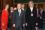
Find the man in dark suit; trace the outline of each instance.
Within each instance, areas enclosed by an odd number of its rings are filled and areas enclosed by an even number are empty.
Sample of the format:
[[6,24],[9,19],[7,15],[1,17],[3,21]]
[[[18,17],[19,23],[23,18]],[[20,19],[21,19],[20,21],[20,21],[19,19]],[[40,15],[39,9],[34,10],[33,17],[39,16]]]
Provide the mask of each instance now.
[[[24,12],[24,15],[25,15],[25,11],[27,10],[25,9],[25,4],[24,3],[22,3],[22,8],[21,8],[23,11]],[[27,30],[25,29],[25,24],[24,23],[22,28],[23,30]],[[25,17],[25,16],[24,16]]]
[[43,30],[45,30],[45,10],[43,10],[42,14],[42,18],[41,25],[43,26],[41,26]]
[[26,22],[27,30],[35,30],[35,24],[36,16],[37,12],[35,7],[34,9],[34,5],[33,1],[29,1],[29,5],[28,3],[29,7],[26,11],[26,16],[25,14],[26,20]]
[[38,24],[39,29],[42,28],[42,15],[43,9],[42,8],[38,8],[37,13],[37,19],[36,20],[38,21],[36,21]]
[[25,20],[24,15],[25,17],[23,10],[21,10],[21,3],[18,3],[17,6],[17,10],[14,12],[13,17],[13,26],[15,29],[16,30],[22,30],[22,27],[25,22]]

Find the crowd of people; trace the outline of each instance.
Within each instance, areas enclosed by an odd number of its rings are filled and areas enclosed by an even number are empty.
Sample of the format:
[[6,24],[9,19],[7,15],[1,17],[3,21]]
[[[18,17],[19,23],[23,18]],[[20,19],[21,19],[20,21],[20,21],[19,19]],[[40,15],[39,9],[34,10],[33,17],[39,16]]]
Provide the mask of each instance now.
[[[43,9],[39,8],[41,9],[39,9],[35,7],[34,8],[34,4],[33,1],[29,1],[28,4],[28,8],[25,8],[25,4],[21,3],[19,3],[18,2],[17,7],[13,8],[14,7],[10,7],[10,12],[8,12],[9,6],[10,5],[6,4],[4,9],[2,11],[0,19],[1,17],[1,20],[0,27],[1,25],[0,29],[3,30],[9,30],[7,29],[14,30],[34,30],[42,28],[44,15],[45,11],[44,13]],[[10,19],[10,23],[9,21]]]

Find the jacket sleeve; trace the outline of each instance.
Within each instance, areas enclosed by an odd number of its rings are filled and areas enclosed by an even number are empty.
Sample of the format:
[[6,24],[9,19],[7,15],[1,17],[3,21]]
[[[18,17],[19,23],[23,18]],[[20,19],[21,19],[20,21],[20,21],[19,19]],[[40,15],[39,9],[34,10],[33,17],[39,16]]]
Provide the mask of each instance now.
[[25,16],[25,22],[28,23],[28,11],[26,9]]
[[12,18],[12,21],[14,25],[15,23],[15,13],[14,11]]
[[25,24],[25,14],[24,12],[22,18],[23,16],[23,24]]

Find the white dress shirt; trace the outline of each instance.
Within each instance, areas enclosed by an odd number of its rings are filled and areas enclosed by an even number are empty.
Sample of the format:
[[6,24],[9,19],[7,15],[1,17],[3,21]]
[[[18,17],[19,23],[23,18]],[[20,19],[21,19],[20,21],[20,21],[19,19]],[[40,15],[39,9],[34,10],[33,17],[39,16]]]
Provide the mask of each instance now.
[[[30,7],[31,12],[33,11],[33,7]],[[33,13],[31,13],[31,17],[32,15],[33,17]]]
[[33,11],[33,7],[30,7],[31,13]]
[[18,9],[19,15],[19,17],[21,13],[21,9]]

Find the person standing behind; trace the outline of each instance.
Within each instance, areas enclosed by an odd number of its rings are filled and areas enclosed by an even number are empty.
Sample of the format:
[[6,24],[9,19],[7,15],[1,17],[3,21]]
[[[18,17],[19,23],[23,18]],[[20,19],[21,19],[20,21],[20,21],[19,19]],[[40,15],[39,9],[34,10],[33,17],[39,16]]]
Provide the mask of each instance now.
[[[25,9],[25,4],[24,3],[22,4],[22,8],[21,8],[23,11],[24,12],[24,19],[25,19],[25,11],[27,10]],[[25,29],[25,23],[24,23],[22,28],[23,30],[27,30]],[[24,21],[25,22],[25,21]]]
[[13,22],[12,24],[12,19],[14,11],[13,7],[10,7],[10,11],[9,20],[8,24],[9,23],[8,25],[10,30],[14,29],[13,28],[12,26]]
[[21,8],[24,12],[25,10],[25,5],[26,4],[22,3],[22,8]]
[[29,8],[27,8],[25,18],[26,18],[26,22],[27,30],[35,30],[35,23],[37,11],[35,7],[34,8],[34,4],[33,1],[29,1],[29,5],[28,3]]
[[1,21],[1,29],[3,30],[7,30],[8,26],[8,14],[9,16],[8,11],[9,6],[10,5],[6,4],[5,9],[2,10]]
[[42,13],[42,21],[41,24],[42,22],[41,26],[42,24],[42,29],[45,30],[45,8]]
[[24,17],[23,12],[21,8],[21,3],[18,3],[17,6],[17,10],[14,12],[13,17],[13,26],[15,29],[16,30],[22,30],[22,26],[24,23]]

